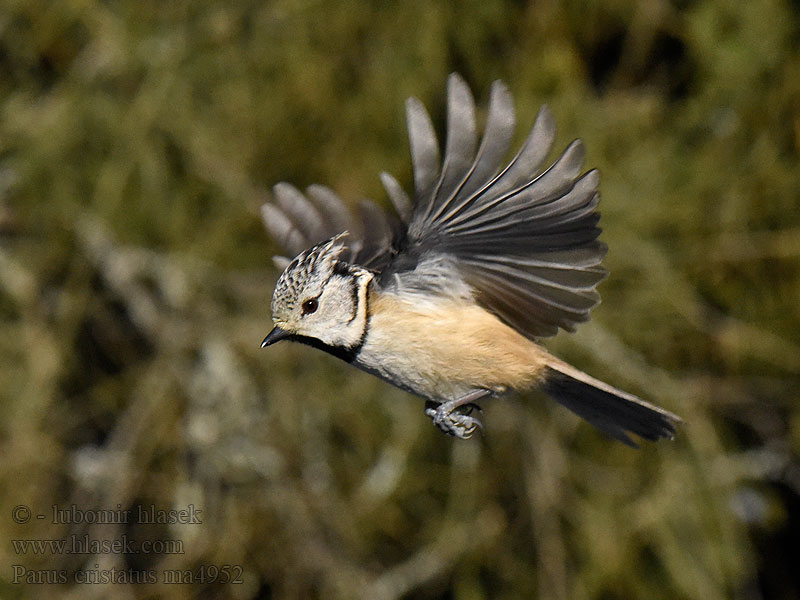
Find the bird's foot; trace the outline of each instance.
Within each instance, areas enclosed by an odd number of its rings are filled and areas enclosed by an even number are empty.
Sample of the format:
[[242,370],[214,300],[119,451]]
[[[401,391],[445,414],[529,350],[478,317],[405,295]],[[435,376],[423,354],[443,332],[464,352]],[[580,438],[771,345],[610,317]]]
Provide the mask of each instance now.
[[472,401],[490,394],[485,389],[470,393],[464,397],[442,403],[431,401],[426,402],[425,414],[429,416],[437,427],[445,433],[463,439],[469,439],[477,431],[483,429],[483,424],[478,418],[472,415],[474,409],[481,413],[481,408]]
[[447,403],[438,404],[432,403],[428,403],[434,405],[426,407],[425,413],[431,418],[434,424],[444,433],[463,439],[469,439],[478,429],[482,430],[483,426],[480,420],[471,414],[476,407],[480,412],[480,407],[473,403],[467,404],[450,410],[446,407]]

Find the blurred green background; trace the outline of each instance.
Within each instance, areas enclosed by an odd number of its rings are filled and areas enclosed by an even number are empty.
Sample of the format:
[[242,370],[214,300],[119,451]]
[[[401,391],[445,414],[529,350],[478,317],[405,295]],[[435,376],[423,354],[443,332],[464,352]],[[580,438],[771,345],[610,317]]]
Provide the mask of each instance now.
[[[800,588],[795,554],[800,534],[800,23],[798,1],[507,2],[484,0],[460,3],[317,1],[3,0],[0,17],[0,598],[359,598],[735,599],[797,598]],[[680,437],[635,451],[611,441],[540,395],[508,396],[485,405],[486,436],[463,443],[439,434],[424,415],[422,402],[315,350],[292,344],[261,352],[276,273],[258,211],[274,182],[327,183],[350,203],[369,196],[388,206],[377,175],[385,169],[412,187],[402,102],[411,94],[423,99],[442,133],[446,76],[454,70],[466,77],[484,111],[491,81],[502,78],[515,96],[521,142],[543,102],[557,115],[559,149],[579,135],[587,143],[587,166],[601,169],[603,225],[611,276],[600,288],[604,301],[575,335],[561,334],[546,346],[586,371],[683,415]],[[203,524],[54,524],[51,506],[82,510],[199,507]],[[82,539],[179,540],[182,552],[24,552],[11,540]],[[75,584],[75,572],[155,572],[157,583]],[[240,566],[242,584],[212,582],[213,567]],[[194,584],[166,584],[164,569],[191,572]],[[19,504],[46,518],[16,524],[11,509]],[[67,583],[23,583],[45,571],[67,574]],[[13,564],[27,571],[15,584]]]

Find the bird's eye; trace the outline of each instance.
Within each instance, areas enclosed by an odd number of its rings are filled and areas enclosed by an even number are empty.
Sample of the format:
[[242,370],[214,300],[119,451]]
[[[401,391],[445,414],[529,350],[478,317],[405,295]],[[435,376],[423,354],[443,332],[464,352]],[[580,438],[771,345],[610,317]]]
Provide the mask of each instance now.
[[317,310],[318,306],[318,302],[316,298],[306,299],[302,304],[302,314],[304,315],[313,313]]

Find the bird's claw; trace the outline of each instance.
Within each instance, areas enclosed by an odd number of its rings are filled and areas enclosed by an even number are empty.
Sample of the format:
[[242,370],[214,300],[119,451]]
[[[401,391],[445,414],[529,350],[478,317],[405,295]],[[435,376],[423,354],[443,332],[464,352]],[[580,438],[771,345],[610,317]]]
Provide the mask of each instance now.
[[469,439],[477,431],[483,429],[482,422],[471,414],[475,409],[481,413],[481,409],[476,403],[470,403],[453,408],[449,408],[448,403],[437,404],[429,401],[426,405],[425,414],[429,416],[433,422],[442,432],[460,439]]

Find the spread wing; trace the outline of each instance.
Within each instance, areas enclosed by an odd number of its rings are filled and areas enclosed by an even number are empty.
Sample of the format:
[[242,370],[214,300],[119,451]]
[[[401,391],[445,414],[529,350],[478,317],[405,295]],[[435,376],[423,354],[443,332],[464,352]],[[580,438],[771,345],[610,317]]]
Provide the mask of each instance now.
[[590,309],[600,301],[595,287],[607,274],[600,264],[606,249],[598,240],[598,173],[594,170],[580,176],[583,151],[580,141],[573,142],[553,165],[540,170],[555,138],[554,120],[547,108],[542,108],[526,141],[510,163],[503,165],[514,133],[515,117],[510,95],[505,85],[496,81],[492,88],[486,126],[480,146],[477,141],[474,100],[465,82],[457,75],[451,75],[448,84],[447,132],[443,162],[431,121],[422,103],[410,98],[406,106],[416,194],[412,203],[396,180],[384,172],[382,180],[399,218],[399,223],[368,200],[361,203],[355,218],[335,194],[323,186],[310,186],[305,196],[286,183],[275,186],[275,201],[261,208],[269,232],[293,255],[344,230],[351,231],[347,260],[381,272],[380,282],[387,287],[435,280],[437,287],[469,285],[478,302],[530,338],[554,335],[560,327],[571,331],[578,322],[587,320]]
[[554,140],[555,123],[547,107],[542,108],[526,141],[510,163],[503,165],[514,132],[514,113],[510,93],[500,81],[492,86],[486,129],[479,147],[477,143],[474,100],[467,86],[458,75],[451,75],[448,84],[447,134],[441,170],[437,140],[429,116],[420,102],[410,98],[406,108],[414,174],[415,196],[406,236],[392,265],[400,279],[421,268],[434,262],[424,260],[428,256],[442,254],[452,256],[459,274],[475,291],[478,302],[530,338],[554,335],[560,327],[572,331],[576,323],[587,320],[590,309],[600,301],[595,287],[608,273],[600,265],[607,249],[598,239],[598,171],[580,174],[584,152],[580,141],[573,142],[555,163],[540,171]]
[[[400,237],[400,224],[397,218],[385,212],[370,200],[363,200],[357,205],[355,215],[334,192],[325,186],[312,185],[307,188],[305,195],[289,183],[279,183],[273,187],[273,201],[263,204],[261,208],[262,219],[270,235],[291,257],[344,231],[348,231],[347,246],[339,258],[343,261],[379,271],[385,268],[391,258],[394,241]],[[283,269],[290,261],[290,257],[276,255],[273,259],[277,267]],[[396,206],[397,212],[410,211],[410,203],[406,206]]]

